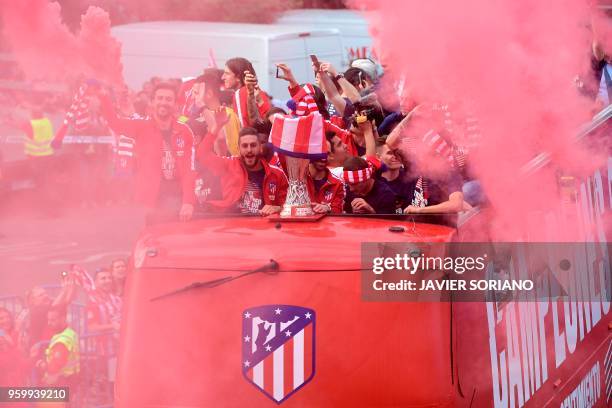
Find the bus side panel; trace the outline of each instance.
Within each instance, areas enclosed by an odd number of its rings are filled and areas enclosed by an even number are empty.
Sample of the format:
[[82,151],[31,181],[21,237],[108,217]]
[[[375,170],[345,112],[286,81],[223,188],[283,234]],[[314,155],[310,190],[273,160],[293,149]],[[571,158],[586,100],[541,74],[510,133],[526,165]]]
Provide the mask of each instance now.
[[[575,221],[584,235],[583,239],[586,257],[576,276],[588,284],[582,287],[582,297],[570,288],[565,299],[554,298],[538,302],[523,301],[479,303],[458,303],[453,306],[453,321],[456,327],[455,358],[458,380],[457,406],[506,408],[525,407],[571,407],[577,401],[584,402],[581,406],[604,407],[612,403],[612,318],[610,299],[612,291],[612,278],[610,262],[611,250],[609,241],[612,233],[612,157],[608,157],[608,164],[576,183],[576,200],[570,207],[574,213],[560,215],[550,214],[550,229],[567,227],[562,221],[568,214]],[[573,260],[580,265],[579,257]]]

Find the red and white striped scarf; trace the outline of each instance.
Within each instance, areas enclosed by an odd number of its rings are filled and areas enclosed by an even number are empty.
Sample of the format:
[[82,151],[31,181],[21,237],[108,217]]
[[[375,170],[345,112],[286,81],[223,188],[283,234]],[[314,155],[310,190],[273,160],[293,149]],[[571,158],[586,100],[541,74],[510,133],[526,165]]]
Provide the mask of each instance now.
[[133,170],[134,164],[134,150],[136,141],[132,138],[128,137],[124,135],[119,135],[116,141],[115,149],[114,154],[115,152],[115,173],[129,173]]
[[372,176],[373,171],[371,165],[364,169],[354,170],[343,170],[343,178],[346,183],[353,184],[369,180]]
[[454,165],[454,161],[453,150],[450,144],[441,136],[433,130],[430,130],[424,134],[422,139],[425,145],[433,152],[445,159],[449,164]]
[[420,144],[425,145],[432,154],[442,157],[450,166],[460,169],[465,166],[466,158],[464,149],[454,147],[435,131],[431,129],[425,133],[421,139],[417,137],[406,137],[404,140],[405,147],[409,153],[414,155],[418,152]]
[[85,130],[88,126],[91,120],[91,115],[89,109],[89,102],[85,97],[87,93],[88,87],[86,84],[82,84],[74,96],[73,101],[71,105],[66,113],[62,124],[55,135],[52,144],[52,146],[56,148],[61,146],[62,142],[68,131],[71,124],[74,128],[78,132]]
[[91,119],[91,116],[89,110],[89,103],[85,96],[87,92],[88,86],[84,84],[79,87],[79,88],[76,94],[74,95],[72,103],[65,115],[64,123],[72,124],[76,131],[81,131],[87,128]]
[[71,269],[70,274],[74,277],[76,284],[82,287],[88,295],[94,293],[96,289],[95,287],[95,283],[93,279],[85,269],[77,265],[72,265],[70,269]]
[[466,162],[466,157],[469,153],[470,149],[477,145],[480,138],[480,127],[479,122],[472,112],[470,106],[464,107],[463,114],[457,115],[448,104],[434,104],[434,111],[439,113],[443,123],[445,133],[451,137],[454,145],[453,149],[454,165],[459,169],[464,169]]
[[315,92],[314,88],[312,84],[307,83],[295,94],[291,97],[295,104],[295,109],[292,109],[296,116],[306,116],[314,112],[318,112],[318,107],[315,101],[314,96]]

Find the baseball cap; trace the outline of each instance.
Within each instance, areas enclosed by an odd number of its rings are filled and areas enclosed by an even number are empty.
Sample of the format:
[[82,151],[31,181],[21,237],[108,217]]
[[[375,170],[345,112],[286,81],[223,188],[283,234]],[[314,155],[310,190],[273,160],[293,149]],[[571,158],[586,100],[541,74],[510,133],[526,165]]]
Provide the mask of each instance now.
[[351,62],[351,67],[362,69],[366,73],[372,78],[372,80],[376,82],[378,79],[378,75],[377,66],[375,62],[369,59],[365,59],[356,59]]

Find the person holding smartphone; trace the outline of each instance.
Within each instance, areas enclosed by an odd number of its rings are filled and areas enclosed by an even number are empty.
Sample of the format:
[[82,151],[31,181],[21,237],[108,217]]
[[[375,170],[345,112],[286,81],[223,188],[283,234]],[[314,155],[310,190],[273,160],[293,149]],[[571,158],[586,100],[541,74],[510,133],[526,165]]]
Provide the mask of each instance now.
[[[225,89],[234,90],[233,109],[238,115],[242,127],[254,126],[254,118],[258,117],[265,117],[266,113],[272,106],[268,96],[260,89],[258,85],[255,71],[250,61],[244,58],[238,57],[229,59],[226,63],[222,77]],[[255,103],[249,103],[249,99],[254,100]]]

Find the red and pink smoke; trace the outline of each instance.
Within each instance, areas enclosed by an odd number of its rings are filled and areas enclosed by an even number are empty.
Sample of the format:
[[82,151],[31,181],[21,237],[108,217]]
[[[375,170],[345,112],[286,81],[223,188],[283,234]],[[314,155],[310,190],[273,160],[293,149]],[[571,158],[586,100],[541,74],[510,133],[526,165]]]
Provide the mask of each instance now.
[[105,11],[97,7],[90,7],[82,17],[79,34],[73,34],[62,21],[60,4],[46,0],[22,0],[18,1],[2,0],[2,22],[3,34],[12,54],[16,59],[28,79],[35,80],[53,80],[57,81],[91,77],[99,80],[118,85],[122,85],[121,45],[110,35],[110,19]]
[[574,140],[578,127],[591,119],[593,102],[580,95],[573,82],[577,74],[587,74],[593,36],[589,29],[590,9],[584,0],[568,0],[561,2],[534,2],[530,0],[507,0],[503,1],[475,0],[466,1],[442,0],[430,2],[415,1],[353,0],[348,3],[356,8],[376,11],[369,16],[375,48],[387,72],[404,78],[411,97],[420,102],[469,103],[480,121],[483,136],[479,150],[469,159],[498,215],[498,233],[503,239],[519,238],[519,231],[532,231],[544,226],[528,225],[526,214],[555,209],[560,202],[554,170],[540,171],[529,177],[521,177],[521,167],[540,152],[551,152],[552,167],[582,174],[602,164],[603,158],[593,156],[580,149]]

